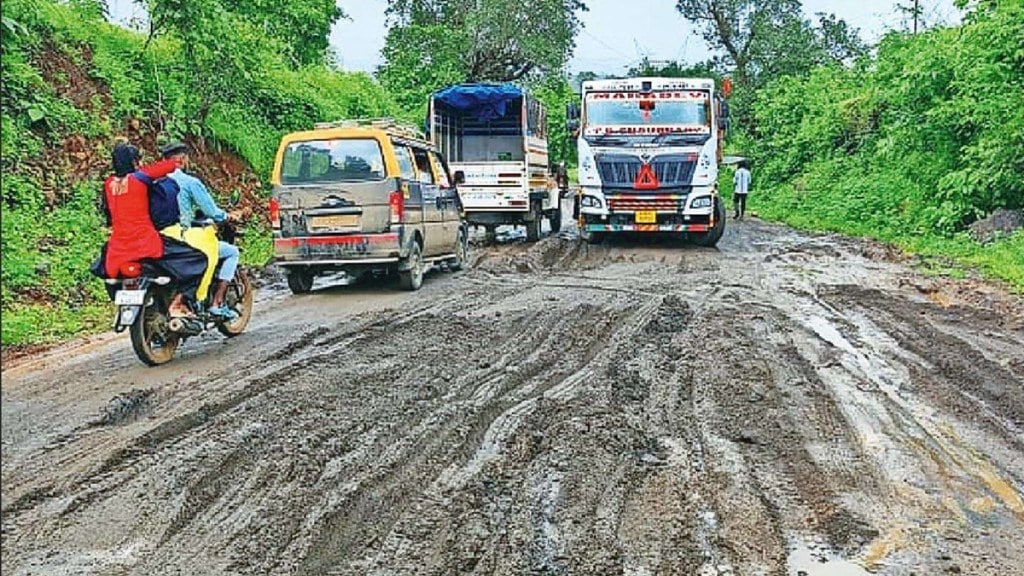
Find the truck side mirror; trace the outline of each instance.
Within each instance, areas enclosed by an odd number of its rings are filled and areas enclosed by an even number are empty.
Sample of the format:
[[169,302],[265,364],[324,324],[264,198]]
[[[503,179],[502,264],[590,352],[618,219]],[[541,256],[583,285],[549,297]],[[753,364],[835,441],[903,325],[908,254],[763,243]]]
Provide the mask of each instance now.
[[580,110],[580,105],[574,102],[566,104],[566,117],[568,121],[579,120],[581,115]]
[[579,130],[580,126],[580,121],[577,119],[571,119],[567,121],[566,126],[567,130],[571,135],[575,135],[578,130]]
[[457,186],[460,185],[465,184],[466,181],[465,172],[461,170],[457,170],[454,174],[454,181]]

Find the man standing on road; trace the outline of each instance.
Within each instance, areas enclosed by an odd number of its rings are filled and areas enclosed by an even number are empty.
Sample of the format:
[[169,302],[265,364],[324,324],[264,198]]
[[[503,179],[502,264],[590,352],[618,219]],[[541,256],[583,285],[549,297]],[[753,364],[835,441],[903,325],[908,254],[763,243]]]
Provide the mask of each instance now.
[[747,198],[750,189],[751,181],[751,173],[747,166],[746,160],[740,162],[734,176],[734,204],[735,210],[734,219],[742,219],[745,213]]

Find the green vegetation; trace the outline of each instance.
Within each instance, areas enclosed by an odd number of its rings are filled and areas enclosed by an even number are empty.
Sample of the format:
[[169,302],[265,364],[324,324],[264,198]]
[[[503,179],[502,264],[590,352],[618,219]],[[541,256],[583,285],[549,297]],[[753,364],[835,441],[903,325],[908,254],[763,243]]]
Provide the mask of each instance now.
[[1024,37],[1024,4],[1009,1],[984,4],[970,12],[962,27],[937,29],[916,35],[891,34],[879,45],[877,56],[851,67],[821,66],[804,75],[782,76],[755,93],[752,138],[746,145],[754,163],[755,191],[750,204],[764,216],[803,228],[874,237],[926,256],[946,257],[991,274],[1024,291],[1024,232],[982,247],[963,233],[967,225],[999,208],[1024,208],[1024,74],[1024,52],[1018,39]]
[[429,96],[436,90],[460,82],[516,82],[530,89],[547,107],[550,133],[548,138],[552,162],[574,162],[575,148],[566,131],[565,105],[577,99],[563,71],[575,45],[575,38],[581,26],[579,15],[586,8],[581,0],[539,0],[532,2],[517,0],[439,0],[432,2],[413,0],[388,0],[390,26],[383,51],[384,63],[378,74],[380,81],[412,121],[423,121]]
[[[87,271],[106,236],[96,207],[103,179],[109,171],[109,151],[114,137],[127,135],[153,153],[156,136],[191,137],[211,148],[240,156],[260,180],[268,178],[281,134],[327,119],[396,115],[397,107],[369,75],[340,72],[326,63],[326,30],[338,16],[333,1],[311,0],[290,3],[284,15],[277,2],[150,2],[155,34],[150,37],[106,23],[99,1],[7,0],[3,2],[2,69],[2,341],[4,345],[46,342],[105,327],[111,318],[102,284]],[[272,249],[263,224],[253,222],[254,232],[247,240],[244,256],[249,264],[265,262]],[[216,190],[224,199],[232,190]],[[309,20],[312,13],[323,13],[320,19]]]
[[[249,206],[260,207],[280,135],[329,119],[387,116],[422,122],[427,94],[446,85],[463,81],[520,82],[548,105],[552,159],[574,166],[575,148],[565,132],[565,104],[576,99],[564,72],[586,7],[581,0],[431,0],[388,0],[389,30],[377,79],[336,69],[326,41],[330,26],[344,15],[333,0],[145,0],[151,23],[147,35],[106,23],[103,0],[6,0],[2,5],[2,185],[2,344],[43,343],[106,327],[109,311],[102,285],[87,272],[106,235],[96,207],[113,138],[127,136],[152,154],[159,137],[186,138],[231,169],[212,185],[222,198],[239,191]],[[965,234],[967,226],[998,208],[1024,208],[1024,34],[1024,5],[1018,0],[986,0],[972,3],[963,25],[915,34],[891,33],[870,57],[855,30],[830,14],[806,20],[799,0],[676,0],[680,12],[693,21],[719,57],[698,65],[635,66],[633,74],[733,76],[737,89],[731,103],[735,121],[730,148],[753,158],[754,186],[750,209],[801,228],[875,237],[927,257],[929,269],[941,274],[958,267],[973,267],[1024,291],[1024,231],[982,247]],[[254,221],[243,252],[249,264],[265,263],[273,248],[264,222]]]

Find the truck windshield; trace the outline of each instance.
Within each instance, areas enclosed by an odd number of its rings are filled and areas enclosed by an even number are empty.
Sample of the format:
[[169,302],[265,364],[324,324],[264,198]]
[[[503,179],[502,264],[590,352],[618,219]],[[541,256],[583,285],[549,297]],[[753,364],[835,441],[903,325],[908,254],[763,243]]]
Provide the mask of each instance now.
[[287,146],[283,155],[280,179],[283,185],[299,185],[332,182],[381,180],[385,178],[385,171],[383,155],[379,143],[373,139],[333,139],[295,142]]
[[586,135],[611,134],[647,134],[680,133],[698,134],[709,132],[710,123],[709,115],[710,103],[707,92],[656,92],[649,94],[614,92],[596,92],[587,94],[586,105]]

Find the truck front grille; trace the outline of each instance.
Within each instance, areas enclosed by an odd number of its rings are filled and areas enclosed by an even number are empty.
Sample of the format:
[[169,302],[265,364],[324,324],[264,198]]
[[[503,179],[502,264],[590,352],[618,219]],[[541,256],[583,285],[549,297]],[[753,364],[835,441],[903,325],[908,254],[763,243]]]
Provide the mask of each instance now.
[[[696,155],[666,155],[653,158],[650,162],[652,168],[662,187],[685,187],[691,185],[696,167]],[[644,163],[639,158],[627,156],[604,156],[597,159],[596,163],[603,185],[610,187],[625,187],[632,188]]]

